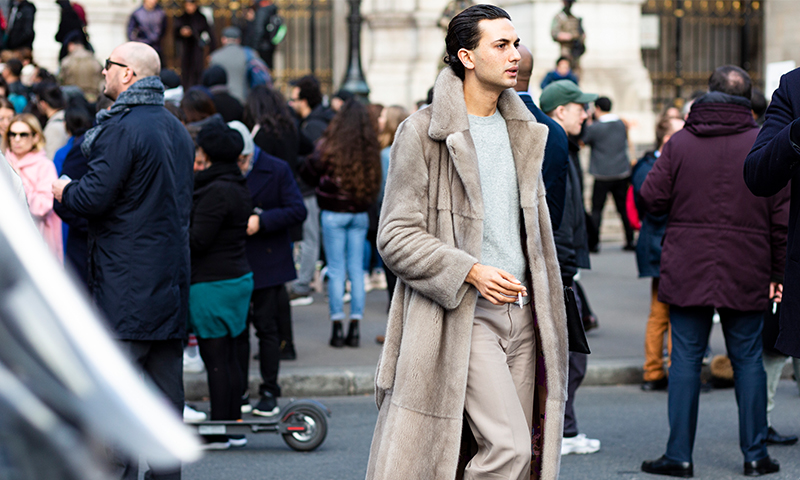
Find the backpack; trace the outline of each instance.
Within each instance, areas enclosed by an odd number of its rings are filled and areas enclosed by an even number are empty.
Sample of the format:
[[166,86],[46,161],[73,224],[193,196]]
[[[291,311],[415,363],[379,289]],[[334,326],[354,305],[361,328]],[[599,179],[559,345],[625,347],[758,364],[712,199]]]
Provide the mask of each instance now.
[[277,46],[285,38],[286,34],[287,28],[282,17],[276,14],[273,14],[265,26],[265,31],[266,37],[272,45]]
[[250,88],[253,88],[260,85],[266,86],[270,88],[272,87],[272,81],[268,66],[250,47],[244,47],[245,49],[247,65],[247,78]]

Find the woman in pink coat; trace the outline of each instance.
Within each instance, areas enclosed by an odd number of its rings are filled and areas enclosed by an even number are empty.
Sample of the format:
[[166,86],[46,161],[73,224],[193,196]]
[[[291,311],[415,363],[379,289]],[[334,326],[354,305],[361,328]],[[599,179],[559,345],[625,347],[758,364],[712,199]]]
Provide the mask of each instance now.
[[62,230],[62,222],[53,209],[54,198],[51,190],[53,181],[57,180],[57,174],[55,166],[52,161],[48,159],[44,151],[44,138],[39,121],[32,114],[20,114],[13,118],[5,133],[3,145],[8,161],[22,179],[23,184],[30,212],[45,241],[59,261],[63,261]]

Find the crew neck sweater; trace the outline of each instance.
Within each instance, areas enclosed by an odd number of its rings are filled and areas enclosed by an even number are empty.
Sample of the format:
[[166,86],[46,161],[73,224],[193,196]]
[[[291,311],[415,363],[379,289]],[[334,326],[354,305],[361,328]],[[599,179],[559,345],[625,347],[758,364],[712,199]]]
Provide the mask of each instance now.
[[523,250],[521,230],[521,219],[519,189],[515,165],[505,120],[498,110],[493,115],[486,117],[469,115],[470,131],[475,146],[478,162],[484,211],[481,263],[501,269],[513,275],[522,283],[526,284],[526,260]]

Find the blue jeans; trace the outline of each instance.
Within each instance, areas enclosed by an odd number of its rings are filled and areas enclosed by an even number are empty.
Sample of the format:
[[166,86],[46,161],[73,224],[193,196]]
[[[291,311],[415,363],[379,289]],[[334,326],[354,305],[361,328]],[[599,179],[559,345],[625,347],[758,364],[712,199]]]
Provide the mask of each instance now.
[[[672,331],[672,351],[669,372],[668,405],[670,432],[666,455],[671,460],[691,463],[696,431],[700,388],[700,375],[703,357],[707,347],[714,311],[713,307],[677,307],[670,304],[670,319]],[[762,361],[762,341],[761,336],[763,312],[745,312],[722,308],[719,312],[727,349],[734,370],[735,392],[739,414],[740,447],[746,462],[757,461],[767,456],[766,440],[767,432],[766,405],[766,376]]]
[[343,296],[345,292],[345,281],[348,276],[351,283],[351,301],[350,320],[362,320],[365,301],[364,278],[364,248],[369,222],[368,213],[347,213],[322,210],[321,217],[322,232],[328,271],[328,287],[330,320],[345,320]]

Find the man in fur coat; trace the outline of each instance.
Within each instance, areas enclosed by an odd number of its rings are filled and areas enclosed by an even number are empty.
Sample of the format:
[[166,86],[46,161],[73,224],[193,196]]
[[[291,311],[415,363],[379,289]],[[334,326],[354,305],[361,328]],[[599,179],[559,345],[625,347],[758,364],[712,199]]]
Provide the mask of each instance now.
[[377,244],[385,263],[399,278],[390,310],[385,343],[376,378],[376,400],[380,411],[372,443],[367,479],[444,479],[465,478],[554,479],[558,476],[567,373],[567,340],[563,293],[541,172],[547,128],[538,124],[514,90],[520,58],[517,35],[507,13],[498,7],[477,4],[456,16],[449,25],[447,37],[447,64],[435,84],[433,104],[409,117],[399,128],[392,151]]

